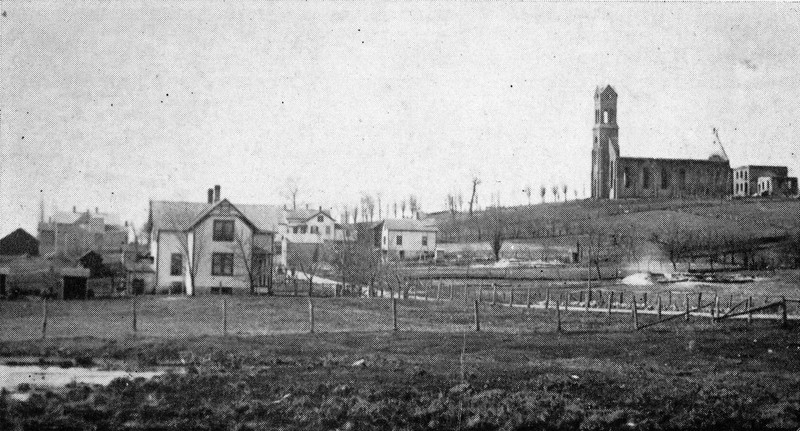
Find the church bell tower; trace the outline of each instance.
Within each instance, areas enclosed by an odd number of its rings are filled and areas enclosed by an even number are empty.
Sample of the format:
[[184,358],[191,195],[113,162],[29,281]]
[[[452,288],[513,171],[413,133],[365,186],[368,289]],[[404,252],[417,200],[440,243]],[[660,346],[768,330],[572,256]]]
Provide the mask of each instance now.
[[604,87],[597,87],[594,98],[595,104],[593,135],[592,160],[591,194],[593,199],[600,199],[615,198],[617,161],[619,155],[618,138],[618,127],[616,122],[617,106],[617,93],[609,84]]

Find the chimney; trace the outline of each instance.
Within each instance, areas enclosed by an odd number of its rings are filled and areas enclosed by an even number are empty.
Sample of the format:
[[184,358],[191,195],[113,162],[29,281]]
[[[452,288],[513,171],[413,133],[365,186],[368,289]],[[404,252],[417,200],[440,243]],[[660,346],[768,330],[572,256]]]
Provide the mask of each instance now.
[[73,206],[73,213],[76,213],[76,206]]
[[96,206],[95,211],[96,214],[99,213],[99,207],[97,207]]
[[213,203],[214,199],[214,190],[213,188],[209,188],[207,191],[207,195],[208,195],[207,199],[209,204]]
[[307,211],[309,208],[309,206],[307,202],[305,206],[306,208]]
[[319,206],[319,212],[322,212],[322,206]]
[[214,202],[219,202],[220,200],[221,186],[219,185],[215,185],[214,188]]

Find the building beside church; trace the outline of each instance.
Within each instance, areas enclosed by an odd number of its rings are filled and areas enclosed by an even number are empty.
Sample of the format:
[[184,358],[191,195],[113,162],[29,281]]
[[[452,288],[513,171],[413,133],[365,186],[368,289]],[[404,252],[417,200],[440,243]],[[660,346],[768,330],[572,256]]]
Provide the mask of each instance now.
[[591,195],[593,199],[609,199],[694,196],[721,197],[730,195],[732,191],[732,172],[728,158],[714,129],[714,141],[715,149],[708,159],[688,159],[623,157],[620,152],[617,118],[617,94],[611,85],[596,88],[595,97],[595,118],[593,132]]
[[798,184],[797,177],[788,177],[788,168],[784,166],[766,166],[746,165],[733,169],[733,195],[739,197],[743,197],[755,195],[762,196],[770,196],[774,195],[785,196],[795,196],[798,192]]

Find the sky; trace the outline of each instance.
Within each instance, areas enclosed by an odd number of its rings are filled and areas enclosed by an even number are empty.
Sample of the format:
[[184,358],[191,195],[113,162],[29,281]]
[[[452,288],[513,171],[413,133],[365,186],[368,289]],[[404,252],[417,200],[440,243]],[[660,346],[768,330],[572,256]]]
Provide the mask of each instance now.
[[513,3],[169,2],[3,2],[0,29],[0,236],[20,226],[35,233],[41,201],[46,211],[99,208],[140,225],[146,220],[149,200],[205,201],[207,189],[218,183],[231,202],[284,204],[287,177],[300,184],[299,203],[341,210],[354,205],[363,193],[381,194],[383,206],[416,194],[424,211],[444,210],[447,193],[469,194],[470,178],[478,175],[480,203],[498,198],[503,205],[528,203],[523,188],[565,183],[581,197],[589,190],[594,91],[597,85],[611,84],[618,92],[619,145],[624,156],[706,158],[713,148],[712,127],[717,127],[733,166],[748,164],[786,164],[794,176],[800,173],[800,96],[800,4],[610,3]]

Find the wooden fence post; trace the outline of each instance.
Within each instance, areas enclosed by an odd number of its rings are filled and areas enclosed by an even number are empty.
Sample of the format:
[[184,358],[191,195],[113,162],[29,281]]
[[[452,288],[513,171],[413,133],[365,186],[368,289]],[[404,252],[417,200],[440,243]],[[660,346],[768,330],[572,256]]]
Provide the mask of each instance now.
[[672,290],[668,291],[668,308],[671,308],[672,306],[673,299],[672,298]]
[[562,293],[556,300],[555,304],[556,312],[557,328],[556,328],[558,333],[562,332],[561,318],[560,301],[564,295]]
[[437,302],[440,301],[441,295],[441,291],[442,283],[440,279],[438,285],[437,283],[436,296],[436,300]]
[[587,290],[586,296],[585,311],[587,314],[589,311],[592,291],[591,290]]
[[513,286],[511,287],[509,303],[509,307],[513,307],[514,299],[514,290]]
[[223,322],[223,335],[227,335],[227,298],[223,296],[223,314],[222,318]]
[[[748,296],[747,308],[748,310],[752,310],[754,302],[752,296],[750,296],[749,298]],[[748,311],[747,323],[748,325],[752,324],[753,320],[753,315],[752,311]]]
[[479,305],[479,301],[475,299],[474,304],[474,316],[475,330],[476,332],[480,332],[480,326]]
[[611,315],[612,311],[612,307],[613,303],[614,293],[613,291],[609,291],[608,297],[607,312],[608,315]]
[[631,306],[632,317],[633,325],[635,331],[638,331],[639,328],[638,323],[637,306],[636,301],[632,301]]
[[397,331],[398,329],[397,314],[397,300],[396,298],[392,298],[392,306],[393,326],[393,331]]
[[464,286],[464,307],[466,308],[468,304],[468,299],[469,293],[468,289],[469,287],[467,283],[465,281]]
[[647,309],[648,301],[648,296],[647,292],[644,292],[643,295],[643,309]]
[[42,309],[42,314],[41,333],[41,337],[43,340],[46,338],[46,334],[48,321],[48,315],[47,298],[43,298]]
[[137,297],[134,293],[132,305],[132,329],[134,334],[138,333],[137,332]]
[[428,299],[428,290],[427,286],[421,285],[424,286],[424,300],[427,301]]
[[449,289],[449,301],[452,302],[454,298],[454,283],[451,282]]
[[729,312],[732,308],[733,304],[733,296],[732,292],[729,296],[729,299],[727,309]]
[[531,286],[529,285],[527,289],[526,300],[526,307],[529,308],[531,307]]
[[712,322],[716,322],[720,314],[719,302],[719,298],[717,294],[715,294],[714,299],[714,307],[712,311]]
[[788,324],[787,307],[787,302],[785,296],[781,296],[781,327],[786,328]]
[[659,293],[657,296],[657,316],[659,320],[661,319],[662,315],[662,303],[661,296]]
[[687,323],[690,319],[690,304],[689,293],[685,294],[685,320]]
[[697,299],[697,307],[698,312],[701,311],[702,303],[702,292],[698,292]]
[[546,288],[545,297],[545,310],[549,309],[550,297],[550,289],[548,288]]
[[315,331],[314,309],[314,305],[312,300],[309,296],[308,302],[309,322],[309,332],[313,334]]
[[497,287],[496,283],[492,283],[492,305],[494,305],[496,304],[497,296]]

